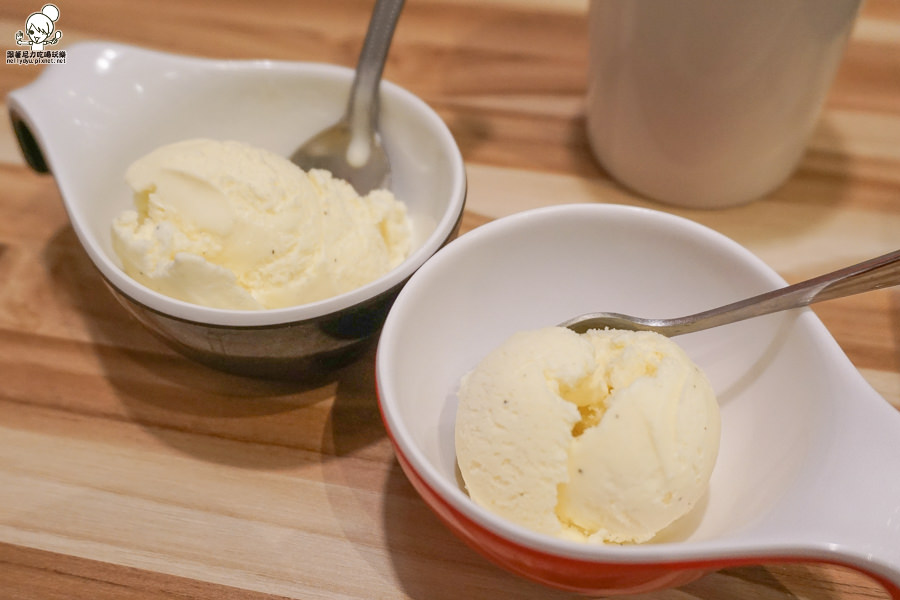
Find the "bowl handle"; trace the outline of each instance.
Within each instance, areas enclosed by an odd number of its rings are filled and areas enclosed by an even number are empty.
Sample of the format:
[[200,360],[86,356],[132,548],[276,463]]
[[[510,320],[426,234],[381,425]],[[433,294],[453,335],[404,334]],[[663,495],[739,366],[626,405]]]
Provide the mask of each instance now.
[[[35,80],[22,87],[13,90],[6,96],[6,104],[10,120],[23,156],[30,167],[40,173],[49,173],[51,162],[47,160],[49,147],[46,133],[54,130],[53,124],[59,121],[59,109],[53,103],[59,92],[58,87],[65,84],[67,77],[78,77],[79,74],[68,68],[70,66],[77,67],[79,63],[74,63],[65,69],[51,68],[44,69]],[[67,50],[72,55],[75,45]]]
[[14,131],[23,155],[28,165],[34,170],[40,173],[48,173],[49,169],[40,146],[31,131],[27,123],[21,116],[16,109],[11,107],[9,113],[12,125]]

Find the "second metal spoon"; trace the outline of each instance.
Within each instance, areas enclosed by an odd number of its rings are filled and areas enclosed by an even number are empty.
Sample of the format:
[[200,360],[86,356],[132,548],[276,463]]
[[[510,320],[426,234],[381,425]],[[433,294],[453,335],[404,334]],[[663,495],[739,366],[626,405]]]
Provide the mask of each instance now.
[[647,319],[615,313],[589,313],[567,320],[559,325],[581,333],[591,329],[617,329],[654,331],[668,337],[699,331],[763,315],[809,305],[815,302],[843,297],[900,284],[900,250],[899,250],[815,278],[720,307],[684,317],[667,319]]
[[374,189],[386,187],[390,184],[390,165],[388,157],[382,146],[377,131],[378,107],[378,92],[384,65],[396,25],[405,0],[377,0],[372,15],[360,55],[344,116],[337,123],[321,132],[302,145],[291,157],[291,161],[305,170],[313,168],[326,169],[339,178],[350,182],[359,194],[363,195]]

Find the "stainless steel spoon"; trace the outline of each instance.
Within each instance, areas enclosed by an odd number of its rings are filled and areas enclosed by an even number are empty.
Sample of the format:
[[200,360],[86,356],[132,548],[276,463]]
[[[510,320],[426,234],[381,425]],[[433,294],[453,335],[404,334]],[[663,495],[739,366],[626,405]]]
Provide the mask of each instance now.
[[405,0],[376,0],[367,33],[362,47],[344,116],[335,124],[319,133],[305,143],[289,159],[305,170],[316,168],[326,169],[336,176],[351,183],[358,193],[363,195],[374,189],[386,187],[390,185],[390,163],[377,132],[379,86],[388,50]]
[[669,337],[703,330],[755,317],[799,307],[826,300],[843,297],[900,284],[900,250],[792,285],[720,307],[684,317],[667,319],[647,319],[615,313],[587,313],[559,324],[580,333],[590,330],[604,328],[653,331]]

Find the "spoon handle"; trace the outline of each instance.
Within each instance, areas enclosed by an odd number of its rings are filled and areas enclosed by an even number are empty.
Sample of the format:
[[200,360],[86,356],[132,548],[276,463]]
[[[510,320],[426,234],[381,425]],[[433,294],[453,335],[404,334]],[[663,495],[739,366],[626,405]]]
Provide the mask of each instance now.
[[349,97],[346,116],[350,129],[362,139],[370,140],[375,132],[375,121],[377,113],[377,94],[385,62],[395,28],[404,4],[404,0],[376,0],[370,22],[359,58],[356,72]]
[[898,250],[830,273],[721,307],[672,321],[677,321],[683,332],[701,330],[754,317],[808,305],[816,302],[843,297],[900,284],[900,250]]

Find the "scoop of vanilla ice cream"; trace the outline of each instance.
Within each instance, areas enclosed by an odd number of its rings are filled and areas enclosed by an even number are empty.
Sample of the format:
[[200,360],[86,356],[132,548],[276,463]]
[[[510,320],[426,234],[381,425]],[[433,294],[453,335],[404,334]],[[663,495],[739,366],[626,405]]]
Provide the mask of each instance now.
[[493,512],[530,529],[559,537],[594,542],[635,543],[647,541],[690,510],[706,492],[719,449],[720,419],[716,397],[705,376],[674,341],[655,333],[596,329],[580,335],[564,328],[554,327],[517,333],[481,361],[460,383],[455,436],[458,466],[471,499]]
[[113,221],[112,244],[127,274],[156,291],[189,302],[218,308],[241,309],[281,308],[321,300],[363,286],[400,264],[410,252],[411,233],[405,205],[386,190],[377,190],[361,198],[349,184],[322,170],[304,171],[280,155],[238,142],[195,139],[162,146],[130,165],[125,179],[133,191],[135,208],[124,212]]

